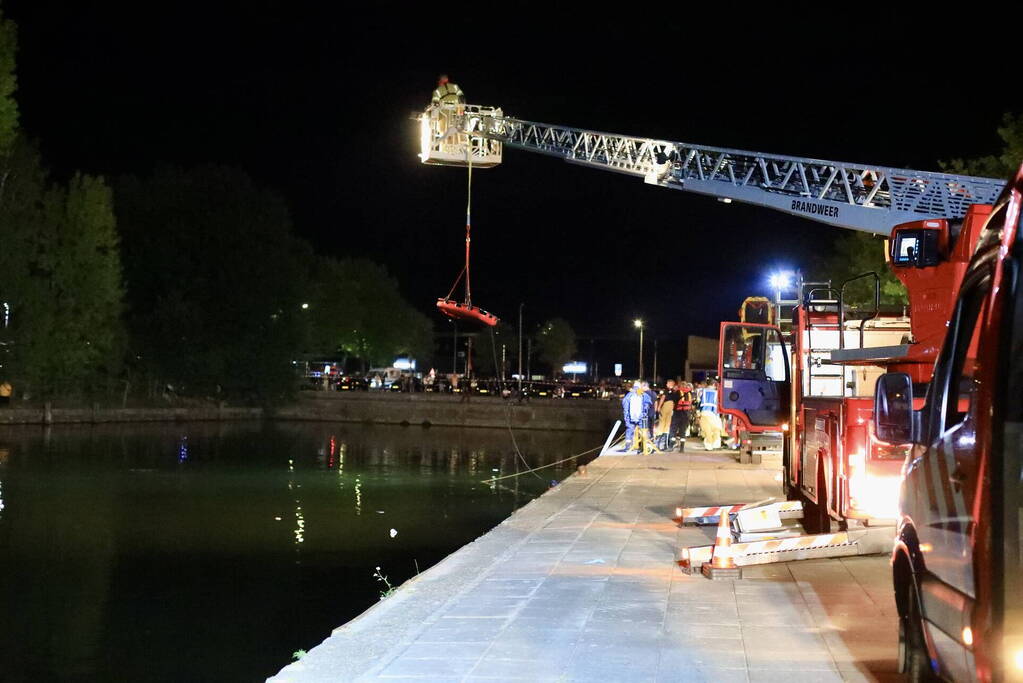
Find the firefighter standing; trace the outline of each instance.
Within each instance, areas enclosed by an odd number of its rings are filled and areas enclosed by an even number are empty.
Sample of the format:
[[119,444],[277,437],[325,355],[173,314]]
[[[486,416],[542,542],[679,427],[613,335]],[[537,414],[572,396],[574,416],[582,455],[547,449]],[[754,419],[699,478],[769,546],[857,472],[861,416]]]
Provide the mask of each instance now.
[[465,100],[463,90],[456,84],[450,82],[447,75],[443,74],[438,78],[438,84],[432,95],[432,104],[464,104]]
[[622,402],[623,416],[626,427],[626,439],[625,450],[630,452],[634,448],[640,454],[654,451],[649,439],[649,416],[653,406],[653,400],[642,381],[637,380],[633,385],[632,390],[627,393]]
[[676,440],[677,446],[679,452],[684,452],[686,436],[688,436],[690,421],[690,413],[693,407],[693,385],[687,382],[682,382],[678,391],[679,398],[676,403],[671,422],[671,432]]
[[700,399],[700,409],[699,424],[704,444],[706,450],[715,450],[721,448],[721,440],[722,424],[717,411],[717,387],[713,380],[708,380],[706,386],[701,390]]
[[656,444],[659,450],[667,450],[674,445],[673,427],[675,408],[680,399],[680,389],[675,379],[667,379],[664,391],[660,393],[657,400],[656,409],[658,416],[656,434]]

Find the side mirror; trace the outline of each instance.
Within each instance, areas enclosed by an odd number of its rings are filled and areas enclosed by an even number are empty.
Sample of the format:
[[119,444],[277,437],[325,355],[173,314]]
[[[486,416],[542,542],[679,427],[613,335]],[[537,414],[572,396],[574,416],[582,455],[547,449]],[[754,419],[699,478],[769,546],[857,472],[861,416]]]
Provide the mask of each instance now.
[[877,380],[874,403],[874,429],[877,439],[890,444],[903,444],[915,441],[913,409],[913,388],[910,376],[905,373],[886,373]]

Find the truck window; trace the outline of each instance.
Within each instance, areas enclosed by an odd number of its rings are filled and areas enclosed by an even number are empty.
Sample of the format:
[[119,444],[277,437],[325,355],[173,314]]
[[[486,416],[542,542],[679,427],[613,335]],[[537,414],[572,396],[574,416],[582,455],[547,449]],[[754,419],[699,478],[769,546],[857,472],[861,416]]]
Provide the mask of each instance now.
[[948,380],[944,385],[946,389],[944,430],[948,430],[964,421],[973,404],[977,388],[976,378],[979,370],[978,350],[989,288],[989,278],[985,277],[968,289],[960,299],[958,309],[953,319],[954,345],[949,355]]
[[784,344],[776,333],[772,330],[768,337],[766,360],[765,369],[768,378],[774,381],[788,381],[786,352]]
[[724,332],[722,351],[722,369],[737,371],[728,375],[735,376],[751,376],[765,377],[774,381],[786,381],[788,377],[786,349],[782,340],[774,328],[737,325],[729,325]]
[[737,326],[727,328],[724,341],[724,348],[723,367],[729,369],[752,371],[758,373],[763,370],[763,330],[759,328]]
[[[1015,282],[1003,313],[1003,325],[1008,325],[1011,331],[1009,343],[1002,347],[998,367],[1005,370],[1003,391],[997,395],[1004,412],[1000,450],[994,453],[993,482],[1002,495],[993,495],[993,529],[996,539],[1001,535],[1001,543],[994,543],[995,589],[997,595],[999,581],[1004,582],[1001,587],[1003,592],[1002,621],[1006,634],[1023,634],[1023,502],[1023,397],[1023,300],[1018,275],[1021,271],[1020,245],[1017,241],[1012,267],[1017,278],[1006,278],[1010,282]],[[1005,637],[1004,648],[1013,655],[1013,661],[1023,656],[1023,641],[1018,637]]]

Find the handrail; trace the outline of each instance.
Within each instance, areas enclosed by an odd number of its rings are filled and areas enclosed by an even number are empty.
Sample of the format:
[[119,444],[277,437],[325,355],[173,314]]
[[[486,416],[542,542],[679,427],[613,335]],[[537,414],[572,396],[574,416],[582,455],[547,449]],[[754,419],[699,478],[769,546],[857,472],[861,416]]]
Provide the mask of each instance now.
[[876,319],[880,313],[880,276],[874,271],[869,271],[853,277],[844,281],[840,286],[839,293],[839,305],[840,349],[844,349],[844,338],[845,306],[844,302],[845,288],[851,283],[867,277],[874,277],[874,308],[873,313],[869,316],[861,319],[859,327],[859,348],[864,348],[864,331],[866,323],[870,320]]

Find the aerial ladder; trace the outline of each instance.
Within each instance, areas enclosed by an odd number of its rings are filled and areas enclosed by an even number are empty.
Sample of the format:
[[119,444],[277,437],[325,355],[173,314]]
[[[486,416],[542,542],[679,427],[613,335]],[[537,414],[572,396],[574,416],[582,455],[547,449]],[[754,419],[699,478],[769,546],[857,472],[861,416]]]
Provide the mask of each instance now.
[[502,109],[467,105],[437,105],[418,117],[421,125],[421,160],[428,164],[465,166],[468,151],[476,168],[490,168],[501,163],[502,146],[549,155],[573,164],[639,177],[648,184],[710,196],[727,203],[738,202],[764,207],[838,227],[888,236],[894,225],[928,219],[960,219],[972,204],[991,204],[1005,184],[1004,180],[781,155],[606,133],[528,121],[503,115]]
[[[747,343],[738,366],[723,365],[719,403],[724,411],[739,415],[742,401],[737,395],[768,391],[774,402],[753,412],[775,414],[768,420],[784,433],[785,488],[794,504],[805,506],[804,525],[814,535],[780,541],[769,538],[771,525],[794,514],[788,503],[753,512],[743,505],[729,511],[740,528],[739,509],[745,510],[748,542],[739,545],[738,564],[875,552],[890,548],[891,532],[868,534],[872,507],[892,507],[891,495],[903,452],[898,445],[878,443],[869,429],[871,405],[864,394],[841,393],[843,380],[833,381],[839,393],[833,400],[813,394],[814,365],[848,363],[864,376],[864,387],[886,368],[909,373],[916,382],[928,382],[957,290],[977,237],[1005,180],[808,158],[614,134],[524,120],[505,115],[501,108],[461,104],[432,106],[419,116],[422,163],[443,165],[488,168],[500,165],[505,147],[543,154],[577,165],[634,176],[651,185],[772,209],[824,224],[889,237],[888,259],[910,294],[910,316],[904,332],[878,315],[847,319],[843,287],[802,290],[793,325],[791,359],[772,357],[767,349],[780,346],[769,325],[743,323],[738,338]],[[696,570],[711,550],[707,546],[682,552]],[[763,374],[772,361],[785,364],[785,383]],[[759,344],[762,365],[750,361]],[[731,324],[722,322],[722,346]],[[819,340],[826,337],[832,340],[822,353]],[[840,522],[838,534],[830,534],[833,520]]]

